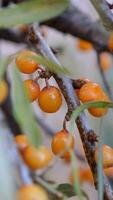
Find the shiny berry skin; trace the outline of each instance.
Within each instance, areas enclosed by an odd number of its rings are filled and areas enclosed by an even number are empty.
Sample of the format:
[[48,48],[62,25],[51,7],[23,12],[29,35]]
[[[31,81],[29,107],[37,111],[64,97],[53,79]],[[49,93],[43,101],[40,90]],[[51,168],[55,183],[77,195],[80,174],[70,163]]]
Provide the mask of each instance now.
[[104,168],[104,172],[107,177],[113,179],[113,165],[112,167]]
[[49,113],[53,113],[59,110],[62,104],[62,97],[60,92],[59,89],[53,86],[48,86],[50,87],[44,87],[41,91],[39,95],[38,102],[41,109],[45,112]]
[[15,135],[15,140],[17,147],[20,151],[21,152],[23,152],[24,151],[27,146],[28,148],[29,142],[26,136],[24,135],[17,135],[16,137]]
[[106,71],[110,68],[111,64],[112,64],[111,61],[110,55],[106,52],[104,52],[100,54],[100,63],[103,70]]
[[27,79],[29,80],[25,80],[24,83],[26,90],[28,94],[28,96],[31,102],[35,101],[39,96],[40,92],[40,88],[38,83],[37,83],[31,79]]
[[[74,139],[73,135],[68,132],[65,130],[61,130],[61,131],[56,133],[52,140],[51,146],[52,150],[52,152],[56,155],[60,156],[61,158],[65,158],[67,160],[71,159],[70,158],[70,154],[69,149],[75,149],[74,148]],[[67,147],[68,149],[66,149]]]
[[49,200],[48,196],[46,192],[40,185],[32,184],[27,184],[29,185],[24,185],[21,187],[20,188],[17,192],[16,196],[16,200]]
[[39,67],[36,61],[35,61],[30,58],[29,57],[37,55],[36,53],[31,51],[26,50],[21,52],[17,55],[17,56],[15,61],[18,68],[21,72],[26,74],[30,74],[36,71],[38,68]]
[[81,39],[79,39],[78,42],[78,48],[83,51],[88,51],[92,49],[93,47],[91,43]]
[[[106,95],[102,89],[97,83],[89,82],[87,83],[81,87],[80,91],[79,92],[79,98],[83,103],[87,102],[100,101],[104,101],[108,102],[109,100],[108,96]],[[89,108],[88,110],[90,113],[91,114],[96,117],[100,117],[106,114],[106,113],[108,109],[104,108]]]
[[[113,149],[111,147],[104,144],[102,147],[102,151],[103,161],[103,166],[104,168],[109,167],[113,165]],[[95,159],[97,163],[98,161],[98,147],[95,152]]]
[[8,87],[7,82],[4,80],[0,80],[0,104],[2,104],[6,99],[8,95],[9,90]]
[[52,159],[52,154],[45,146],[41,146],[37,148],[30,146],[28,146],[25,150],[23,156],[23,158],[28,167],[32,170],[43,169],[41,168],[47,167],[49,163]]

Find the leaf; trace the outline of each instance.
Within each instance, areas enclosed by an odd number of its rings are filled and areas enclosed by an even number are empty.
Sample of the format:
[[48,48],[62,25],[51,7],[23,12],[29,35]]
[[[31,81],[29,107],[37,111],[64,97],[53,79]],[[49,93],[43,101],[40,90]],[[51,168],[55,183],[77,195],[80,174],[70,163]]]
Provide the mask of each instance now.
[[0,9],[0,27],[5,28],[11,27],[14,26],[21,24],[28,24],[34,22],[41,22],[57,15],[58,15],[66,9],[68,5],[68,0],[34,0],[30,1],[30,0],[18,4],[14,6],[14,4],[12,7],[4,8]]
[[0,79],[2,79],[8,66],[11,61],[11,57],[6,57],[8,58],[0,58]]
[[41,142],[41,138],[39,128],[37,123],[34,118],[31,108],[26,92],[22,81],[21,76],[15,65],[12,70],[13,70],[13,78],[12,82],[13,88],[13,94],[12,98],[14,113],[16,119],[18,123],[23,131],[23,133],[25,133],[31,142],[35,147],[37,147],[39,146]]
[[78,196],[80,200],[82,200],[82,196],[83,196],[81,189],[79,178],[79,175],[77,165],[77,160],[75,155],[73,151],[71,150],[70,149],[71,157],[71,161],[72,173],[74,181],[73,188],[76,195],[77,193],[77,197]]
[[63,183],[65,184],[59,184],[56,189],[61,192],[63,193],[68,197],[70,197],[75,196],[75,192],[74,191],[73,186],[67,183]]
[[29,59],[35,60],[38,64],[41,64],[48,68],[49,70],[55,73],[61,73],[67,75],[71,75],[72,73],[66,68],[55,63],[47,58],[44,57],[39,55],[36,55],[32,56],[28,57],[30,58],[26,57]]

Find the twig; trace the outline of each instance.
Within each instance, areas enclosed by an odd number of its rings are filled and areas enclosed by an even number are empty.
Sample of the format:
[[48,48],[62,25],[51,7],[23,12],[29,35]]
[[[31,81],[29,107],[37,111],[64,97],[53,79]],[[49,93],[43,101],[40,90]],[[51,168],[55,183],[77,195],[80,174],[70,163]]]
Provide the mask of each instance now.
[[103,82],[106,90],[108,93],[110,100],[112,100],[113,102],[113,95],[109,84],[106,77],[101,65],[100,60],[100,54],[101,53],[97,52],[97,56],[98,68]]
[[34,173],[33,176],[33,178],[35,181],[36,182],[45,188],[48,192],[52,194],[58,198],[63,198],[64,195],[60,192],[53,188],[50,184],[46,182],[38,176],[37,177]]
[[86,14],[77,9],[75,6],[71,7],[61,15],[59,16],[44,22],[42,23],[56,29],[64,33],[68,33],[74,36],[88,41],[91,42],[94,46],[95,47],[102,51],[104,50],[109,51],[108,44],[109,33],[105,31],[105,30],[101,23],[96,21],[97,22],[92,21]]
[[[95,184],[97,187],[97,168],[96,163],[94,158],[94,154],[96,147],[95,141],[91,140],[91,141],[87,138],[91,138],[88,136],[95,135],[94,131],[92,131],[87,121],[86,117],[84,113],[81,113],[79,117],[77,118],[76,123],[80,134],[85,152],[87,160],[91,169],[94,179]],[[73,89],[72,85],[72,81],[68,78],[62,75],[56,75],[55,73],[54,77],[59,86],[59,87],[61,90],[67,103],[69,111],[72,112],[75,110],[78,105],[80,105],[79,101]],[[29,32],[30,42],[32,42],[32,46],[42,54],[50,59],[56,63],[60,65],[60,64],[45,41],[44,40],[39,31],[39,30],[35,24],[33,27],[31,27]],[[113,193],[109,184],[109,183],[104,181],[104,200],[112,200],[113,198]],[[111,190],[110,191],[110,192],[107,191]]]
[[100,16],[102,22],[106,29],[110,31],[113,31],[113,16],[112,12],[111,12],[109,7],[106,1],[107,0],[90,0],[93,5],[97,11]]

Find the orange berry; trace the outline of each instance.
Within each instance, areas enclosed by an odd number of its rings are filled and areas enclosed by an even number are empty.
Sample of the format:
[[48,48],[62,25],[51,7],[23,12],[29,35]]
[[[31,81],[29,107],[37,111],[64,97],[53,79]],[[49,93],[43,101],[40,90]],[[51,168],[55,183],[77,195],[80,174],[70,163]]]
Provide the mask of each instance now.
[[109,69],[111,65],[111,60],[110,55],[106,52],[104,52],[100,54],[100,63],[103,70],[105,71]]
[[113,167],[107,167],[109,168],[105,168],[104,171],[105,175],[109,178],[112,178],[113,180]]
[[[94,183],[92,173],[89,167],[81,168],[81,167],[78,169],[80,185],[81,184],[85,183],[83,182],[89,182],[87,183],[93,184]],[[73,183],[74,181],[73,175],[71,174],[70,178],[70,182]]]
[[53,113],[57,111],[58,111],[61,106],[62,102],[62,97],[60,92],[59,89],[53,86],[48,86],[50,87],[44,87],[41,91],[39,95],[38,102],[41,109],[45,112],[49,113]]
[[91,43],[81,39],[79,39],[78,42],[78,48],[83,51],[88,51],[92,49],[93,47]]
[[[89,82],[87,83],[81,87],[80,91],[79,92],[79,98],[83,103],[86,102],[101,101],[107,101],[105,102],[109,101],[109,98],[108,97],[104,92],[101,87],[97,84],[92,82]],[[108,109],[104,108],[89,108],[88,110],[90,113],[91,114],[96,117],[99,117],[105,115]]]
[[23,158],[28,167],[32,170],[43,169],[41,168],[47,167],[49,163],[52,159],[52,155],[50,151],[44,146],[40,146],[37,150],[35,147],[29,146],[25,149],[23,156]]
[[16,60],[17,61],[15,61],[18,68],[21,72],[26,74],[30,74],[36,71],[38,68],[39,67],[36,61],[35,61],[30,58],[29,57],[37,55],[36,53],[31,51],[26,50],[21,52],[17,55]]
[[40,89],[39,84],[32,80],[33,79],[29,79],[24,81],[25,87],[26,89],[31,102],[32,102],[38,98],[39,97]]
[[[102,151],[103,161],[103,166],[104,168],[107,167],[111,167],[109,166],[113,165],[113,149],[111,147],[104,144],[102,147]],[[97,163],[98,161],[98,147],[95,152],[95,159]]]
[[113,51],[113,32],[112,32],[109,37],[108,42],[108,46],[111,51]]
[[0,80],[0,104],[4,102],[6,99],[8,95],[8,86],[5,80]]
[[19,150],[20,150],[22,153],[25,149],[29,144],[27,137],[24,135],[18,135],[15,137],[15,141]]
[[[71,159],[70,158],[70,153],[69,149],[75,149],[74,148],[74,139],[73,135],[72,135],[68,132],[65,130],[61,130],[61,131],[56,133],[52,140],[51,146],[52,150],[52,152],[56,155],[58,155],[62,157],[60,158],[65,158],[67,160]],[[68,149],[66,149],[67,147]]]
[[18,191],[16,196],[16,200],[49,200],[48,196],[46,192],[41,186],[34,184],[31,184],[27,185],[23,185]]

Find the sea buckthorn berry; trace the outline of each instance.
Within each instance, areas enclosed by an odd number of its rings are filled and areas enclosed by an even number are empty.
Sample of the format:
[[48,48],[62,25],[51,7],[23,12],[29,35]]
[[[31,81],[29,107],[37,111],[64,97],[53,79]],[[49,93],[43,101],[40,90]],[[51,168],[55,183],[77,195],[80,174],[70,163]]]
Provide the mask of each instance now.
[[79,39],[78,42],[78,48],[83,51],[88,51],[92,49],[93,47],[91,43],[81,39]]
[[[78,170],[79,180],[82,185],[84,182],[89,182],[87,183],[93,184],[94,183],[93,178],[92,172],[91,171],[89,167],[81,168],[81,166]],[[70,178],[70,182],[73,183],[74,181],[73,175],[71,174]]]
[[53,86],[48,86],[50,87],[44,87],[41,91],[39,95],[38,102],[41,109],[45,112],[49,113],[53,113],[57,111],[58,111],[61,106],[62,102],[62,97],[60,92],[59,89]]
[[112,32],[109,37],[108,42],[108,46],[111,51],[113,51],[113,32]]
[[103,70],[106,71],[110,68],[111,64],[111,60],[110,55],[106,52],[104,52],[100,54],[100,63]]
[[113,167],[107,167],[109,168],[104,168],[104,172],[107,177],[113,179]]
[[48,196],[46,192],[41,186],[34,184],[30,184],[26,185],[23,185],[18,191],[16,196],[16,200],[49,200]]
[[52,152],[56,155],[60,156],[61,158],[65,158],[67,160],[71,159],[70,158],[70,153],[69,149],[74,149],[74,139],[73,135],[69,133],[69,132],[65,130],[61,130],[61,131],[56,133],[52,140],[51,146],[52,150]]
[[27,146],[28,148],[29,142],[26,136],[24,135],[18,135],[15,137],[15,141],[19,150],[21,151],[19,152],[23,152],[24,151]]
[[8,86],[5,80],[0,80],[0,104],[4,102],[6,99],[8,95]]
[[[113,165],[113,149],[111,147],[104,144],[102,147],[102,151],[103,161],[103,166],[104,168],[109,167]],[[98,147],[95,152],[95,161],[98,162]]]
[[[89,82],[87,83],[81,87],[80,91],[79,92],[79,98],[83,103],[86,102],[100,101],[104,101],[108,102],[109,100],[108,96],[106,95],[102,89],[97,83]],[[108,109],[106,108],[89,108],[88,110],[90,113],[91,114],[96,117],[99,117],[105,115]]]
[[33,79],[27,79],[29,80],[25,80],[24,83],[26,89],[30,100],[32,102],[38,98],[39,97],[40,89],[39,84],[32,80]]
[[32,170],[43,169],[41,168],[47,167],[49,163],[52,159],[52,154],[45,146],[41,146],[36,149],[35,147],[29,146],[25,149],[23,156],[23,158],[28,167]]
[[30,58],[29,57],[37,55],[36,53],[31,51],[26,50],[21,52],[17,55],[16,60],[16,64],[18,68],[21,72],[26,74],[30,74],[36,71],[38,68],[39,67],[36,61],[35,61]]

